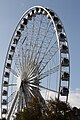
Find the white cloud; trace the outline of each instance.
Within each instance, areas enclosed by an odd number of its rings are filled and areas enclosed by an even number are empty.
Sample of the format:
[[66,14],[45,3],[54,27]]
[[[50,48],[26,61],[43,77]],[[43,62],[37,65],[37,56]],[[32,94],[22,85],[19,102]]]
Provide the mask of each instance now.
[[[74,106],[80,108],[80,89],[78,88],[74,89],[76,90],[70,90],[68,101],[73,108]],[[50,92],[49,91],[49,95],[48,100],[50,97],[54,99],[56,97],[55,94],[56,93]],[[43,97],[47,99],[47,97],[45,97],[45,92],[43,90],[42,95]],[[63,97],[60,98],[63,100]]]
[[79,108],[80,108],[80,89],[77,88],[76,90],[72,91],[70,91],[69,98],[69,102],[71,106],[75,106]]

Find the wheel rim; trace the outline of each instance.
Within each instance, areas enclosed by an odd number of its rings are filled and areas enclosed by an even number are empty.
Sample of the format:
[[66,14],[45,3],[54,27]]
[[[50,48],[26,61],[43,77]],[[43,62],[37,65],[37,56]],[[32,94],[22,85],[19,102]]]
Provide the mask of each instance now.
[[[50,97],[53,97],[53,92],[56,92],[55,96],[59,99],[63,99],[67,102],[68,99],[70,75],[70,62],[69,49],[66,34],[61,21],[57,15],[56,13],[49,9],[40,6],[36,6],[31,8],[22,16],[22,17],[18,23],[18,24],[15,30],[11,39],[6,57],[3,73],[2,81],[1,100],[2,101],[1,108],[1,112],[2,118],[5,117],[8,119],[12,116],[14,112],[20,110],[25,107],[28,102],[29,101],[30,101],[32,97],[36,97],[36,96],[43,100],[50,99]],[[3,100],[7,100],[4,103]],[[68,88],[66,89],[61,89],[63,88]]]

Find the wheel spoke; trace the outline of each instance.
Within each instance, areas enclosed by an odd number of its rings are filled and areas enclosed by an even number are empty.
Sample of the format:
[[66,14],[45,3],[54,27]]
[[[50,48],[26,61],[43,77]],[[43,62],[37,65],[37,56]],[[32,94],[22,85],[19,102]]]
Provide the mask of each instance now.
[[58,71],[59,71],[59,65],[58,65],[54,67],[49,70],[48,70],[45,72],[32,77],[29,79],[27,80],[31,82],[32,80],[32,83],[35,79],[36,78],[39,80],[41,80],[46,77],[47,77],[52,74]]
[[15,77],[18,77],[18,75],[15,70],[11,68],[10,71]]
[[[37,48],[38,46],[38,45],[36,46],[35,46],[37,49],[36,48],[36,53],[31,52],[33,53],[31,54],[34,54],[34,62],[35,60],[37,61],[39,60],[36,60],[37,59],[35,58],[39,59],[39,57],[41,50],[43,46],[43,44],[48,32],[51,25],[50,21],[48,21],[48,22],[45,29],[43,38],[40,45],[39,45],[39,48]],[[37,57],[38,55],[38,58]]]
[[13,97],[16,92],[16,91],[12,92],[8,97],[8,102],[11,102],[13,99]]
[[49,91],[58,93],[58,91],[50,89],[46,87],[39,85],[33,84],[31,84],[29,85],[34,87],[35,88],[39,88],[37,89],[42,88],[46,90],[50,90]]
[[30,88],[29,91],[32,97],[35,97]]
[[7,86],[16,86],[18,84],[10,84]]
[[18,92],[17,92],[14,98],[14,100],[10,109],[7,119],[9,120],[12,113],[14,107],[16,103],[18,96]]
[[40,62],[39,63],[40,68],[41,68],[40,72],[42,72],[42,71],[53,57],[55,56],[59,49],[58,50],[58,46],[55,46],[57,42],[55,42],[48,51],[47,53],[45,52]]
[[38,43],[40,32],[42,21],[43,17],[42,14],[39,22],[39,25],[37,34],[33,47],[31,57],[31,60],[35,51],[36,51],[35,48],[37,48],[38,44]]
[[[36,55],[36,58],[35,59],[38,59],[36,60],[38,64],[39,60],[41,54],[42,46],[43,43],[40,45],[39,49]],[[50,41],[47,43],[47,45],[45,46],[45,52],[43,54],[45,54],[47,50],[49,48],[51,42],[51,43],[54,36],[54,33],[51,39],[50,39]],[[55,32],[54,32],[55,33]]]
[[59,71],[59,65],[55,67],[54,67],[47,71],[41,74],[40,75],[39,80],[41,80],[46,77],[47,77],[52,74],[58,71]]
[[31,34],[30,47],[29,51],[31,51],[31,53],[30,62],[31,60],[33,55],[33,51],[31,50],[35,49],[33,48],[34,38],[34,31],[35,27],[34,29],[35,18],[33,16],[33,21],[32,25],[33,23],[32,28],[32,32],[31,33],[33,34]]

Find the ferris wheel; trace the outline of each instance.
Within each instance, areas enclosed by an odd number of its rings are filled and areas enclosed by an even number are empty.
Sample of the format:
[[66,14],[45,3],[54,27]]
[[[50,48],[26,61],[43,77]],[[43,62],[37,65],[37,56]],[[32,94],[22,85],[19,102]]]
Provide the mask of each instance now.
[[56,13],[52,10],[48,8],[45,8],[41,6],[35,6],[26,11],[19,21],[15,29],[10,42],[7,53],[5,61],[2,79],[1,98],[1,116],[3,120],[13,120],[14,118],[15,112],[17,112],[23,109],[30,100],[34,97],[38,97],[40,100],[45,101],[50,99],[51,98],[57,98],[58,100],[62,100],[66,102],[68,101],[69,88],[70,80],[70,59],[69,48],[66,34],[64,28],[64,27],[60,19]]

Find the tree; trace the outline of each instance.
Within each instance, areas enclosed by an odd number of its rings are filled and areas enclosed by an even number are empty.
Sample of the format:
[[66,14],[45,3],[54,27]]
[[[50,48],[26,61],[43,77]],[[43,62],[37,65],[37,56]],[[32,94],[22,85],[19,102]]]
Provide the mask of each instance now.
[[29,102],[26,108],[24,108],[23,112],[19,111],[21,112],[17,113],[16,118],[16,120],[80,120],[79,117],[80,119],[80,109],[77,109],[78,111],[78,115],[76,115],[76,109],[72,108],[70,106],[68,102],[67,104],[63,102],[56,99],[57,100],[50,99],[52,100],[45,101],[47,102],[43,104],[40,100],[39,98],[33,98],[32,101]]
[[26,108],[24,108],[23,112],[21,112],[17,113],[17,115],[16,120],[42,120],[42,114],[43,106],[40,102],[38,98],[33,98],[33,100],[28,103]]

